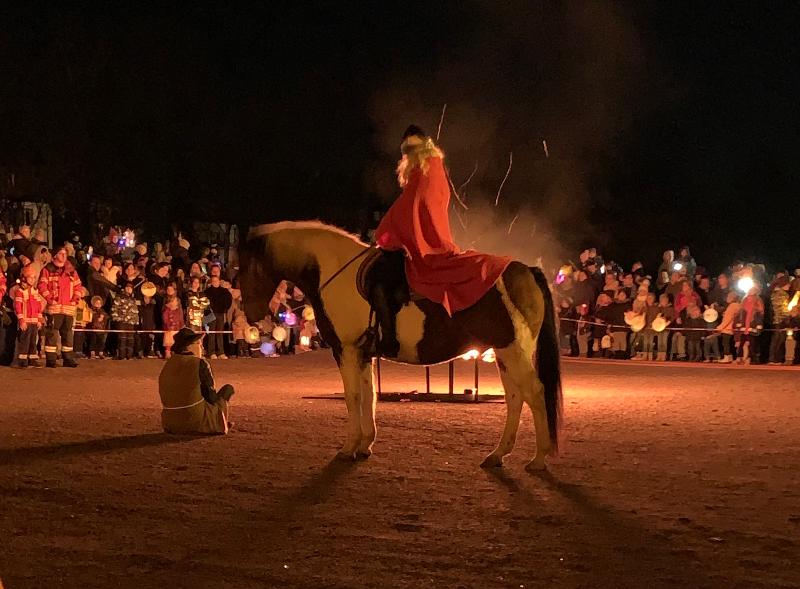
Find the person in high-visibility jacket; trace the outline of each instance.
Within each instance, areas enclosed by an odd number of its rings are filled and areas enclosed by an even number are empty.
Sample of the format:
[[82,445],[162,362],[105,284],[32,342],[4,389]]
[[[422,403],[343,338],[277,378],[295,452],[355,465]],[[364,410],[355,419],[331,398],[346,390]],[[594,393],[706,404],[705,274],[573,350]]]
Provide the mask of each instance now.
[[175,334],[172,355],[165,364],[159,376],[159,392],[162,404],[162,424],[165,432],[180,434],[198,433],[203,434],[226,434],[229,430],[229,402],[235,391],[231,385],[224,385],[217,392],[209,363],[203,356],[202,339],[204,335],[184,327]]

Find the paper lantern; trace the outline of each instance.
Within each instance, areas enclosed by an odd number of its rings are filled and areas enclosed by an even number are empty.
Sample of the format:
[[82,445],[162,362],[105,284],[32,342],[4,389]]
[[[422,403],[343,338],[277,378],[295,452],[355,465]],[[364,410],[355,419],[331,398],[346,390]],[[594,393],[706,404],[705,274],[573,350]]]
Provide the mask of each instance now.
[[259,341],[259,331],[257,327],[251,326],[245,330],[245,339],[247,343],[253,344]]
[[646,322],[644,315],[638,314],[632,319],[630,324],[632,332],[638,332],[645,328]]
[[652,327],[654,331],[659,333],[663,332],[666,328],[668,324],[667,320],[662,316],[658,315],[652,322]]
[[300,345],[305,347],[309,347],[311,342],[311,341],[310,337],[306,336],[301,336],[300,341]]
[[148,281],[143,283],[141,287],[141,291],[142,295],[149,297],[155,296],[157,289],[153,282]]
[[288,335],[288,331],[282,326],[276,326],[272,332],[272,336],[275,340],[279,342],[283,342],[287,339]]
[[716,309],[710,307],[704,310],[703,317],[704,321],[708,323],[712,323],[718,320],[719,315]]
[[304,320],[307,321],[313,321],[315,320],[315,316],[314,311],[312,307],[308,305],[306,305],[303,310],[302,315]]
[[267,357],[272,356],[276,353],[276,349],[275,345],[271,342],[263,342],[260,347],[260,350],[263,355]]
[[297,323],[297,315],[292,312],[287,312],[285,315],[284,321],[288,326],[292,327],[296,325]]

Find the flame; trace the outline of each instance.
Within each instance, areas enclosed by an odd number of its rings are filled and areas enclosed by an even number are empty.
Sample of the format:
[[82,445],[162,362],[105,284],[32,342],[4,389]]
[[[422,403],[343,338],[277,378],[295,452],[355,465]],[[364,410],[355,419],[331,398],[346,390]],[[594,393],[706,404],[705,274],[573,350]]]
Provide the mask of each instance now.
[[489,349],[485,351],[482,355],[482,361],[486,362],[487,363],[492,363],[496,361],[496,356],[495,352],[493,348],[489,348]]
[[800,291],[797,291],[794,295],[790,302],[788,304],[787,309],[790,311],[794,309],[800,301]]
[[462,361],[463,360],[473,360],[479,357],[480,353],[477,349],[474,349],[470,350],[461,356]]

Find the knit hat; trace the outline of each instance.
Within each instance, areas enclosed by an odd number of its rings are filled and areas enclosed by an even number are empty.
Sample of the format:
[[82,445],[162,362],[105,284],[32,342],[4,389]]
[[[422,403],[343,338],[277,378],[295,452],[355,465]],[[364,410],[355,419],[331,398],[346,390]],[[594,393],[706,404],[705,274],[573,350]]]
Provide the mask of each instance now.
[[790,284],[790,280],[788,276],[782,275],[775,280],[772,286],[776,289],[783,288]]

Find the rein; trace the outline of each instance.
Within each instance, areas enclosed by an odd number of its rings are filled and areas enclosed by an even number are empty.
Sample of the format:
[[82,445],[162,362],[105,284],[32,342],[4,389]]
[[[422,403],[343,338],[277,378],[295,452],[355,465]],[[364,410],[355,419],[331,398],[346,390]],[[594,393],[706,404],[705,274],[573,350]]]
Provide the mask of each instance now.
[[319,289],[320,295],[324,289],[336,278],[345,270],[358,259],[372,251],[376,246],[370,246],[352,258],[338,270],[327,280],[323,284]]

